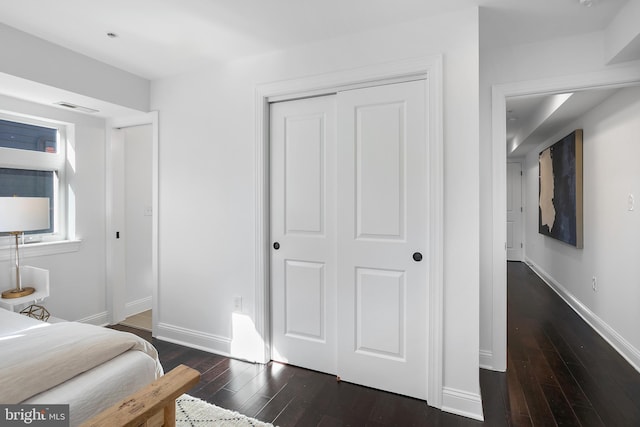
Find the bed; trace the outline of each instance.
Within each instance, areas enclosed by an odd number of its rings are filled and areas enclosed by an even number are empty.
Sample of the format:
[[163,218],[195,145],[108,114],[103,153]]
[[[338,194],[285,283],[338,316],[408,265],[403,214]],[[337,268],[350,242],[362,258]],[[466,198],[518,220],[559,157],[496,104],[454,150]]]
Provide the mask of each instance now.
[[75,322],[46,323],[15,313],[0,309],[0,403],[49,404],[70,404],[70,426],[76,426],[116,406],[120,406],[135,393],[163,380],[163,371],[155,348],[148,342],[132,334]]

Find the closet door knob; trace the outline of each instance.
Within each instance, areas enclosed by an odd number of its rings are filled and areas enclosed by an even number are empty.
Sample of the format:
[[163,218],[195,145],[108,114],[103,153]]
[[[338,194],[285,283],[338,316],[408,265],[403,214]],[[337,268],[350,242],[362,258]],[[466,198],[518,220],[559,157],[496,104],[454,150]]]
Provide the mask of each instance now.
[[274,242],[273,244],[273,248],[276,250],[277,250],[281,247],[280,246],[279,242]]
[[419,252],[415,252],[412,257],[414,261],[419,262],[421,261],[423,257],[421,253]]

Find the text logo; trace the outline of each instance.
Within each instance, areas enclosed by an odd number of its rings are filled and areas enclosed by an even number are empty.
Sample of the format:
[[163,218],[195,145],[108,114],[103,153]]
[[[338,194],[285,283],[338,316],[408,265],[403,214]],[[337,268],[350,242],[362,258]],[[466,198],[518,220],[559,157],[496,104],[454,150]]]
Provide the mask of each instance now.
[[69,427],[69,405],[34,405],[26,404],[4,405],[0,405],[0,426],[4,427],[23,426],[46,427]]

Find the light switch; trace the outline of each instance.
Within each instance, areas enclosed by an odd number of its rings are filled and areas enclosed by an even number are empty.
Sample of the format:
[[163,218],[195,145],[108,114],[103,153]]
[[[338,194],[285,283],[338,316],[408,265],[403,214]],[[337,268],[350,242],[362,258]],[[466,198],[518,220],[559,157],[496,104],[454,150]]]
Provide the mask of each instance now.
[[628,199],[628,209],[629,211],[633,211],[634,209],[634,198],[633,194],[629,194]]

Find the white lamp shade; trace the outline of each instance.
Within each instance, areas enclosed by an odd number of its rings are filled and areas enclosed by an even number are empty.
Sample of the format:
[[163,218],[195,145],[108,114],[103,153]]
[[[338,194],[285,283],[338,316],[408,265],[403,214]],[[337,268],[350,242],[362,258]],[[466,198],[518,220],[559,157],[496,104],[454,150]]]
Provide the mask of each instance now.
[[50,226],[49,198],[37,197],[0,197],[0,232],[19,232],[37,230],[47,230]]

